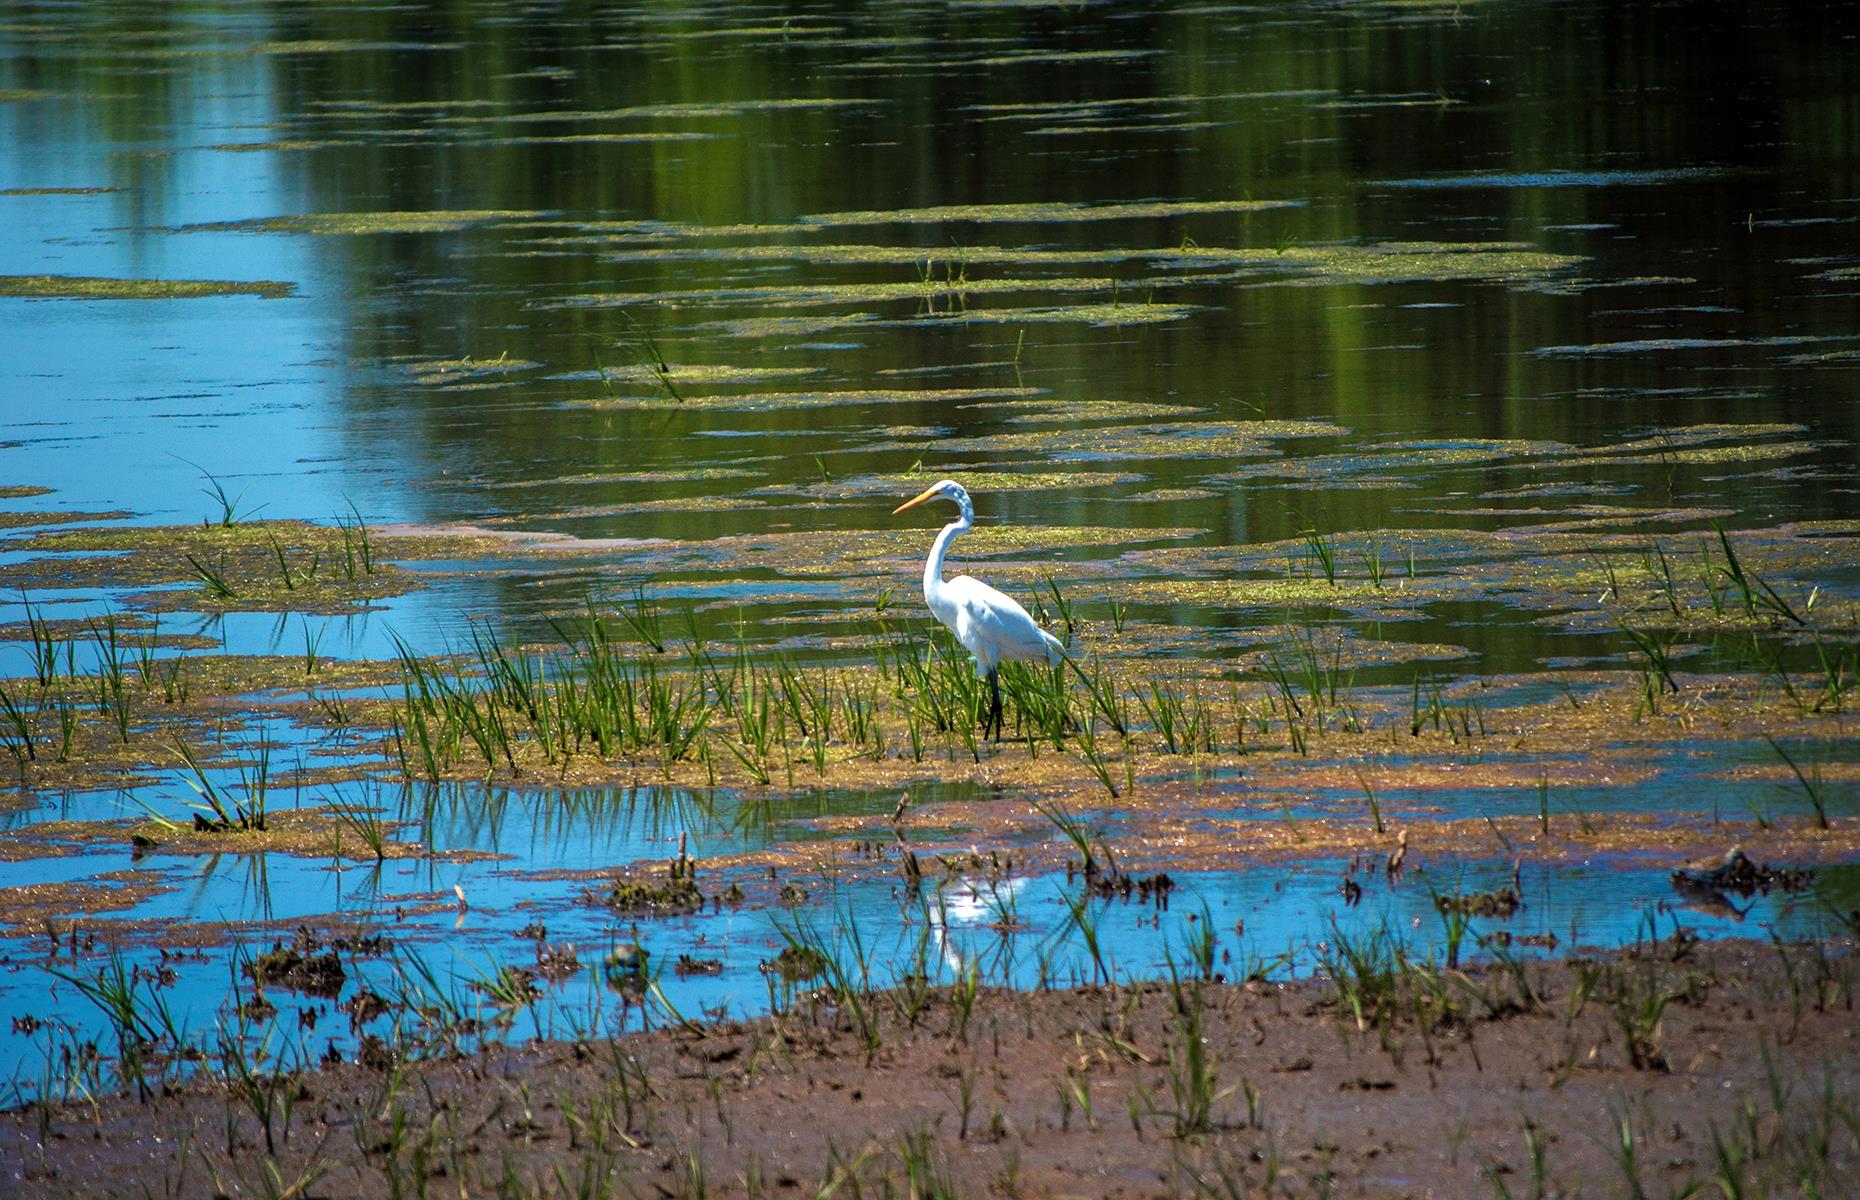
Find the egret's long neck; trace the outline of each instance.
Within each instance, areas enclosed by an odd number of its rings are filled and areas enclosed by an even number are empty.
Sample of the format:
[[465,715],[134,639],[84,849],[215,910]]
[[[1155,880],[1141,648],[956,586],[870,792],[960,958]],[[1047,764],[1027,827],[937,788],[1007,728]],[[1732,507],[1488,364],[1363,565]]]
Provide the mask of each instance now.
[[964,512],[958,520],[943,527],[934,542],[925,566],[923,584],[926,603],[935,609],[938,605],[942,588],[942,572],[947,551],[955,539],[973,527],[972,513]]

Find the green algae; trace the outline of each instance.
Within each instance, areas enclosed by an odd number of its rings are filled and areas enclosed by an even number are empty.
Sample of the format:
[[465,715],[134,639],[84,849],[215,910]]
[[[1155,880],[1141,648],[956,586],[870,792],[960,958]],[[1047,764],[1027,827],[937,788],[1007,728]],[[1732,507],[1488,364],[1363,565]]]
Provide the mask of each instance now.
[[415,382],[426,386],[445,387],[483,381],[490,376],[504,377],[512,373],[541,368],[541,363],[501,355],[496,358],[485,359],[466,357],[440,359],[434,358],[405,358],[387,360],[392,364],[406,371]]
[[1342,436],[1349,430],[1320,421],[1263,421],[1176,423],[1063,429],[1041,432],[1007,433],[945,439],[936,444],[940,452],[990,452],[1077,460],[1172,459],[1199,457],[1233,458],[1278,455],[1277,440],[1311,437]]
[[1435,281],[1471,281],[1534,283],[1586,261],[1582,257],[1534,250],[1512,243],[1380,243],[1350,246],[1291,246],[1282,250],[1189,248],[1176,255],[1180,262],[1213,265],[1241,262],[1259,271],[1288,274],[1287,283],[1313,285],[1362,285]]
[[342,147],[348,143],[334,140],[300,139],[280,139],[262,141],[218,143],[209,148],[216,152],[231,153],[297,153]]
[[423,234],[461,231],[479,226],[538,217],[539,212],[520,210],[439,210],[435,211],[390,211],[300,214],[226,222],[201,223],[181,227],[180,232],[292,233],[324,236],[331,235]]
[[810,112],[872,107],[883,102],[868,98],[808,97],[772,97],[767,99],[652,104],[596,109],[531,110],[445,117],[444,123],[490,124],[571,123],[619,120],[710,120],[731,118],[762,112]]
[[[661,541],[631,547],[622,554],[622,564],[632,569],[655,571],[709,570],[732,573],[766,571],[789,578],[872,578],[875,566],[890,574],[918,569],[934,531],[928,521],[910,522],[919,527],[845,531],[808,529],[756,532],[688,542]],[[1021,555],[1041,556],[1070,548],[1123,545],[1190,538],[1203,532],[1192,528],[1137,529],[1099,526],[1046,526],[991,523],[987,497],[978,497],[978,526],[959,543],[952,556],[969,559]],[[875,520],[893,506],[886,498],[875,505]],[[909,519],[901,515],[896,520],[903,526]],[[908,499],[908,490],[897,497]]]
[[1180,487],[1176,488],[1155,488],[1126,497],[1126,499],[1144,502],[1190,502],[1213,498],[1222,494],[1214,489],[1195,487]]
[[1620,463],[1653,464],[1665,463],[1703,465],[1754,462],[1766,462],[1812,455],[1822,448],[1821,443],[1797,441],[1719,447],[1661,450],[1653,453],[1576,456],[1560,460],[1558,465],[1574,467],[1606,465]]
[[506,136],[487,140],[481,144],[500,147],[513,146],[575,144],[616,144],[620,145],[693,142],[710,140],[722,136],[696,131],[652,131],[648,132],[600,132]]
[[282,281],[240,281],[196,279],[168,280],[51,275],[0,275],[0,296],[97,300],[172,300],[232,296],[255,296],[266,299],[284,298],[295,294],[296,284]]
[[974,400],[1037,395],[1038,389],[1020,387],[942,389],[865,389],[807,392],[770,392],[712,396],[687,396],[680,400],[665,396],[587,398],[574,401],[576,406],[604,410],[625,410],[766,412],[859,405],[900,404],[959,404]]
[[1031,402],[978,403],[972,407],[978,410],[998,409],[1006,413],[1005,419],[1008,424],[1027,424],[1051,422],[1077,422],[1148,421],[1197,415],[1208,410],[1202,406],[1129,401],[1042,399]]
[[552,522],[606,518],[666,512],[717,512],[765,508],[767,502],[752,497],[736,495],[670,497],[578,506],[499,517],[486,517],[483,522],[490,528],[524,527],[539,521]]
[[761,316],[704,322],[697,326],[698,330],[736,337],[756,338],[779,337],[802,337],[860,326],[878,320],[878,315],[865,311],[845,314],[825,314],[800,317],[777,317]]
[[[661,387],[666,380],[675,385],[691,385],[751,383],[800,378],[821,374],[822,367],[741,366],[728,364],[635,363],[625,365],[605,366],[596,371],[571,373],[559,377],[579,380],[602,379],[608,383],[646,383]],[[623,343],[621,350],[633,348]]]
[[959,324],[1055,324],[1074,323],[1103,328],[1155,324],[1182,320],[1206,310],[1205,306],[1146,302],[1142,303],[1109,303],[993,309],[963,309],[948,313],[934,313],[917,319]]
[[[345,541],[342,530],[298,522],[241,522],[230,526],[121,526],[49,531],[21,540],[12,548],[39,556],[0,566],[0,581],[9,587],[34,588],[82,585],[141,588],[191,583],[198,587],[141,592],[132,598],[137,607],[153,610],[337,612],[424,586],[424,581],[389,562],[372,561],[356,539]],[[413,543],[397,543],[397,552],[412,556]]]
[[832,497],[886,496],[895,495],[903,498],[944,477],[954,479],[976,494],[1087,489],[1142,481],[1146,477],[1135,473],[1102,472],[1001,471],[954,466],[924,466],[913,471],[852,477],[841,480],[819,481],[802,485],[772,484],[758,490],[765,492],[794,493]]
[[543,487],[625,484],[673,484],[763,477],[763,472],[737,468],[715,467],[694,467],[682,470],[615,472],[594,472],[543,479],[487,481],[479,486],[487,490],[529,489]]
[[780,308],[795,308],[914,301],[933,306],[938,311],[955,313],[965,297],[1025,293],[1115,292],[1118,285],[1114,279],[1071,276],[1029,277],[975,279],[935,277],[883,282],[819,284],[783,284],[645,293],[595,293],[578,295],[548,306],[562,308],[622,307],[658,303],[690,305],[763,305]]
[[797,218],[800,225],[841,226],[885,224],[992,223],[1056,223],[1132,219],[1162,219],[1179,217],[1266,211],[1300,206],[1298,201],[1218,200],[1214,201],[1176,201],[1091,203],[1079,202],[1036,202],[937,206],[933,207],[824,213]]
[[1377,482],[1394,483],[1395,479],[1375,479],[1392,470],[1436,470],[1449,467],[1468,467],[1542,457],[1569,452],[1574,448],[1558,442],[1517,439],[1459,439],[1445,444],[1406,442],[1367,446],[1341,453],[1317,455],[1248,464],[1220,476],[1219,480],[1285,479],[1319,481],[1342,481],[1357,477],[1369,477]]

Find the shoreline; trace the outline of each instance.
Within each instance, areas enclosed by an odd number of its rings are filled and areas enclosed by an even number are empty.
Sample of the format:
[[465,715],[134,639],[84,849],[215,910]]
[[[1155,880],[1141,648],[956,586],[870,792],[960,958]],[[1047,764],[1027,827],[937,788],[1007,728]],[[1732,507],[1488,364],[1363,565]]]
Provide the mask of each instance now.
[[374,1057],[285,1076],[193,1081],[156,1096],[17,1109],[0,1116],[0,1174],[27,1196],[212,1195],[390,1196],[399,1194],[790,1195],[1413,1195],[1682,1194],[1687,1185],[1743,1186],[1747,1195],[1839,1180],[1860,1163],[1860,1025],[1854,1018],[1855,942],[1851,937],[1808,943],[1658,941],[1603,957],[1445,969],[1371,940],[1331,947],[1330,978],[1283,982],[1162,982],[1030,992],[954,987],[799,992],[778,1016],[572,1042],[534,1042],[453,1058],[405,1061],[377,1042]]

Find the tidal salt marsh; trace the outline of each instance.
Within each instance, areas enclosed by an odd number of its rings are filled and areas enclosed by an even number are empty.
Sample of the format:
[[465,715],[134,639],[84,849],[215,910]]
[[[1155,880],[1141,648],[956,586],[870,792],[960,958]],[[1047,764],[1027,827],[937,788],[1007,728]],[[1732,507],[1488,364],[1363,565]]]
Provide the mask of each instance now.
[[[199,1159],[227,1194],[391,1193],[436,1179],[446,1109],[405,1097],[477,1053],[532,1067],[567,1047],[744,1044],[705,1061],[718,1125],[573,1109],[568,1156],[446,1162],[463,1187],[572,1192],[756,1193],[773,1181],[728,1131],[726,1091],[800,1052],[914,1064],[948,1104],[954,1151],[929,1153],[917,1111],[779,1168],[824,1191],[1014,1191],[1007,1147],[1051,1166],[1053,1136],[1112,1125],[1087,1077],[1117,1074],[1116,1119],[1174,1194],[1312,1194],[1330,1177],[1322,1105],[1295,1122],[1255,1093],[1303,1050],[1255,1063],[1236,1014],[1256,1001],[1337,1018],[1346,1090],[1562,1014],[1555,1086],[1699,1076],[1660,1024],[1762,980],[1750,945],[1787,966],[1791,989],[1750,1004],[1759,1040],[1852,1002],[1847,960],[1860,923],[1860,535],[1852,182],[1835,106],[1855,94],[1835,12],[1681,24],[1607,6],[1296,5],[1273,13],[1192,5],[916,4],[835,13],[726,2],[696,11],[648,5],[559,20],[498,5],[0,10],[0,959],[0,1096],[18,1139],[0,1163],[39,1191],[114,1186],[53,1145],[145,1098],[223,1096],[227,1118]],[[949,563],[1010,593],[1069,648],[1062,664],[1004,667],[1002,737],[983,735],[988,688],[921,600],[922,561],[944,513],[890,510],[946,476],[974,493],[979,521]],[[991,1118],[965,1058],[950,1076],[915,1060],[926,1012],[959,1059],[983,1022],[1038,1031],[1087,1011],[1107,1039],[1034,1100],[1004,1085]],[[1770,1092],[1771,1126],[1683,1151],[1694,1175],[1757,1186],[1833,1177],[1856,1147],[1795,1137],[1802,1114]],[[340,1164],[292,1106],[350,1071],[383,1087]],[[1734,100],[1708,64],[1733,41],[1773,69]],[[1445,1154],[1413,1175],[1483,1195],[1505,1174]],[[1387,1186],[1365,1142],[1343,1176]],[[1820,1113],[1832,1131],[1855,1101],[1834,1087]],[[1630,88],[1591,47],[1626,46]]]

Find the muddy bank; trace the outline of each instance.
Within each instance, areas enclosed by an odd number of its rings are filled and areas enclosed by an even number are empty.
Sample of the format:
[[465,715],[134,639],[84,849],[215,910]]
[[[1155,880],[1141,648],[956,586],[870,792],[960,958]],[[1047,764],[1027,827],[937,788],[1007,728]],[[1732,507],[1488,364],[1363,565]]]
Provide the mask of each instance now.
[[1028,993],[952,988],[803,993],[770,1019],[491,1051],[465,1059],[407,1063],[377,1042],[362,1057],[283,1080],[203,1081],[172,1094],[11,1112],[0,1118],[0,1177],[21,1195],[662,1195],[1430,1195],[1683,1194],[1695,1184],[1734,1194],[1835,1194],[1860,1160],[1860,1024],[1854,1019],[1854,944],[1694,943],[1680,937],[1605,958],[1448,970],[1375,942],[1330,947],[1332,979],[1302,982],[1218,980]]

